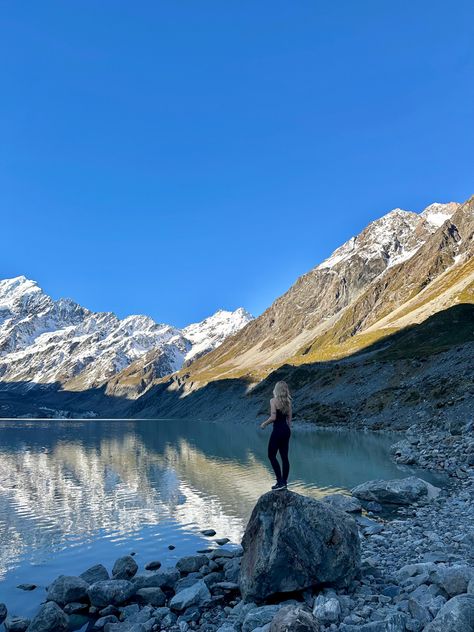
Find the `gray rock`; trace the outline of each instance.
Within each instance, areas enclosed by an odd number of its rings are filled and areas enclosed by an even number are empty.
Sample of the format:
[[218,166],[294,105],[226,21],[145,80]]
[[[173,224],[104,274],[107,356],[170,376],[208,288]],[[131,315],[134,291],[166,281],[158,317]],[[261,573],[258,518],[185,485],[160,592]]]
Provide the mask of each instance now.
[[177,593],[171,600],[168,606],[173,610],[181,611],[193,605],[200,606],[211,601],[211,594],[207,586],[203,580],[199,580],[189,587]]
[[256,628],[264,626],[266,624],[271,622],[280,609],[280,605],[264,605],[264,606],[252,608],[246,615],[243,621],[242,628],[242,632],[251,632]]
[[331,508],[328,504],[287,490],[276,492],[269,492],[260,497],[252,513],[242,541],[244,552],[242,559],[239,582],[244,600],[262,601],[274,594],[301,590],[322,584],[346,587],[358,573],[360,564],[360,547],[358,531],[355,522],[345,514]]
[[0,603],[0,624],[2,624],[6,618],[8,614],[8,611],[5,603]]
[[87,598],[88,583],[81,577],[61,575],[53,581],[53,582],[48,588],[46,597],[48,601],[52,601],[62,606],[68,603],[82,601]]
[[369,481],[358,486],[352,490],[352,494],[361,500],[374,501],[384,504],[408,505],[421,500],[430,500],[439,494],[439,489],[417,477],[409,477],[402,479],[395,479],[387,481],[381,480],[377,480]]
[[216,543],[221,546],[226,544],[231,541],[227,538],[226,537],[224,538],[219,538],[215,540]]
[[318,595],[315,601],[313,609],[313,615],[318,622],[324,625],[329,625],[332,623],[336,623],[340,620],[341,614],[341,607],[339,601],[334,597],[327,598],[323,595]]
[[31,622],[27,629],[27,632],[67,632],[68,628],[68,617],[55,602],[51,601],[43,605]]
[[326,496],[321,500],[330,504],[334,508],[347,513],[360,513],[362,510],[362,506],[360,500],[352,496],[341,494],[331,494]]
[[289,605],[282,608],[279,611],[271,621],[269,632],[319,632],[320,626],[313,616],[302,608],[298,606]]
[[176,568],[182,573],[188,573],[200,571],[199,570],[200,567],[208,563],[209,559],[206,555],[194,555],[181,558],[176,564]]
[[112,574],[114,579],[123,580],[129,580],[135,576],[138,570],[138,566],[134,559],[131,555],[127,555],[117,559],[114,565],[112,570]]
[[151,587],[147,588],[143,588],[137,591],[136,597],[139,602],[144,604],[148,604],[155,607],[161,607],[165,605],[166,601],[166,596],[162,589],[158,587]]
[[461,594],[466,593],[468,589],[469,582],[474,580],[474,568],[466,565],[457,565],[450,567],[439,567],[431,572],[429,578],[431,582],[439,586],[451,597]]
[[110,579],[109,574],[106,568],[102,564],[98,564],[91,567],[81,574],[80,577],[86,581],[89,585],[96,582],[100,581],[104,581]]
[[338,632],[405,632],[406,629],[407,617],[404,613],[398,613],[391,615],[387,618],[379,621],[370,622],[360,626],[358,625],[349,625],[342,623],[339,628]]
[[152,573],[136,575],[132,581],[137,590],[150,587],[159,587],[163,589],[174,589],[180,578],[180,574],[177,568],[162,568],[158,571]]
[[111,605],[118,606],[123,604],[129,600],[136,593],[136,586],[127,580],[106,580],[97,582],[91,585],[88,590],[88,595],[92,605],[101,608]]
[[435,619],[424,628],[424,632],[474,632],[474,595],[464,594],[452,598],[441,608]]
[[94,624],[93,629],[94,631],[99,630],[103,630],[107,624],[110,624],[119,623],[119,622],[118,618],[114,615],[105,615],[107,616],[100,617]]
[[16,616],[7,616],[4,622],[5,632],[25,632],[28,627],[30,623],[30,619],[22,617]]
[[201,534],[202,534],[209,537],[216,535],[216,531],[215,530],[211,528],[212,529],[207,529],[201,530]]

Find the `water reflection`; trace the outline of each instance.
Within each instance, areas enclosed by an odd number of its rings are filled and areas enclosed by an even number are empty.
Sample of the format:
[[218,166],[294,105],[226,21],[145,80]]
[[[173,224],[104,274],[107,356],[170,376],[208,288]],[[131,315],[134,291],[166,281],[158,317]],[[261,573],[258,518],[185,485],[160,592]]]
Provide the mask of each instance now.
[[[183,421],[140,421],[0,422],[0,582],[0,598],[5,590],[11,599],[19,599],[14,587],[27,572],[30,581],[46,583],[61,572],[79,573],[90,563],[110,563],[120,554],[135,549],[145,556],[172,559],[197,548],[199,529],[212,526],[219,535],[239,541],[256,499],[274,482],[266,457],[268,433],[249,426]],[[330,491],[346,489],[371,478],[392,478],[400,475],[400,470],[388,458],[389,439],[365,434],[294,431],[290,452],[292,485],[295,490],[317,497]],[[170,553],[166,547],[170,540],[181,544],[176,553]],[[33,574],[30,565],[37,567]]]

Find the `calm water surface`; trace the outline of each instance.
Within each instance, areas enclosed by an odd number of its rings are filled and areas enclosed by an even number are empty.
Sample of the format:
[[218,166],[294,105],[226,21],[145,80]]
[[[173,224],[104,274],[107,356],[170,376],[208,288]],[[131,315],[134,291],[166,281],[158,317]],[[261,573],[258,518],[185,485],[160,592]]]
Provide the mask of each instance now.
[[[219,536],[239,542],[255,502],[275,482],[266,455],[269,432],[250,426],[174,420],[110,421],[1,421],[0,426],[0,601],[6,602],[10,612],[28,615],[35,611],[44,596],[44,587],[59,574],[78,574],[99,561],[110,569],[117,556],[134,552],[140,568],[149,560],[159,559],[165,565],[174,564],[179,557],[192,553],[213,541],[200,535],[200,529],[213,527]],[[318,498],[330,492],[344,491],[368,479],[401,477],[414,470],[397,466],[390,460],[388,449],[394,439],[384,436],[351,432],[309,431],[295,428],[290,446],[291,486],[293,490]],[[26,593],[15,586],[30,581],[39,586],[33,593]],[[177,546],[172,552],[168,548],[169,543]]]

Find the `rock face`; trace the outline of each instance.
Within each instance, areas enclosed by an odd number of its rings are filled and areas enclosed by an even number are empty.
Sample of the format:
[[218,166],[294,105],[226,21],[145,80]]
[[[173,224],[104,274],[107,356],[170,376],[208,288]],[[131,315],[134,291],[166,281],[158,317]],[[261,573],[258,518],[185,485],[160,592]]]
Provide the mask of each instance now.
[[31,622],[27,629],[27,632],[67,632],[68,628],[68,618],[55,602],[49,602],[43,605]]
[[417,477],[408,477],[403,479],[396,479],[387,481],[381,480],[377,480],[369,481],[358,486],[352,490],[352,494],[359,499],[369,501],[375,501],[384,504],[406,505],[423,500],[429,500],[437,496],[439,489]]
[[260,497],[253,511],[245,532],[242,543],[244,551],[241,565],[240,584],[242,595],[245,600],[259,602],[275,594],[296,591],[323,584],[338,586],[346,585],[357,575],[360,562],[360,549],[358,532],[354,521],[343,513],[333,509],[325,503],[286,490],[277,492],[269,492]]

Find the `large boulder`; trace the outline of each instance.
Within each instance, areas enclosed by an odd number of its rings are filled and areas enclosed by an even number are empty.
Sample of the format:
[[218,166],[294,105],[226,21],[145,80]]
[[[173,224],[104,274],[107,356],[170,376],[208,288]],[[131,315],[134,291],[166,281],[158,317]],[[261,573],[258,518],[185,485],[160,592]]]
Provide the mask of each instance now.
[[56,578],[48,588],[47,593],[47,600],[55,602],[61,606],[74,602],[80,602],[87,597],[88,584],[82,577],[60,575],[57,579]]
[[352,491],[353,496],[366,501],[375,501],[384,504],[406,505],[425,500],[430,500],[438,495],[440,489],[417,477],[408,477],[403,479],[383,480],[374,480],[366,482],[354,488]]
[[252,513],[242,541],[243,553],[239,580],[242,595],[245,601],[261,602],[274,594],[297,591],[320,585],[347,586],[358,573],[360,562],[360,548],[358,532],[355,522],[344,513],[334,509],[329,504],[286,490],[275,492],[269,492],[260,497]]
[[68,617],[55,602],[51,601],[43,605],[31,622],[27,629],[27,632],[67,632],[68,628]]
[[456,565],[449,567],[442,567],[440,566],[430,573],[430,581],[441,588],[451,597],[468,592],[468,586],[471,580],[474,580],[474,567],[466,565]]
[[433,621],[424,628],[424,632],[474,632],[474,595],[469,594],[457,595],[451,599],[442,607]]

